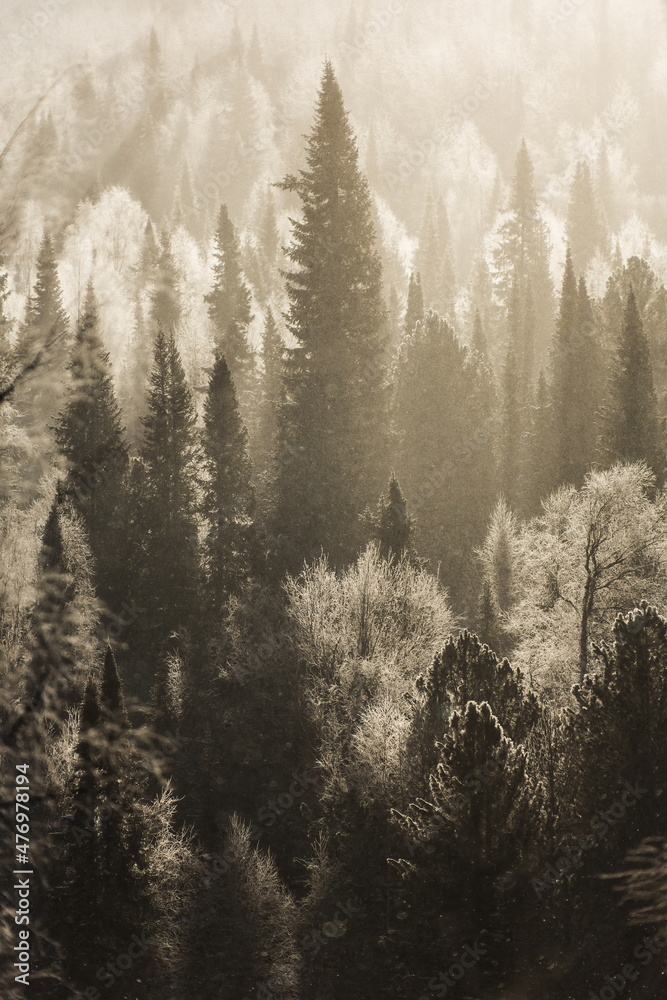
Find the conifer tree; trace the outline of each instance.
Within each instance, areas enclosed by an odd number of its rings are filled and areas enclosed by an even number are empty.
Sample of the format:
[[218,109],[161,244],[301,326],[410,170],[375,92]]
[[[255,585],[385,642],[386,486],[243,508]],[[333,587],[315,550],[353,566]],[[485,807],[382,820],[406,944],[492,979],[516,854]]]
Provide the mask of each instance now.
[[546,353],[551,331],[553,312],[553,290],[549,273],[548,244],[546,227],[540,215],[534,177],[534,169],[526,144],[522,141],[517,154],[510,198],[508,206],[509,216],[499,230],[500,242],[495,255],[495,261],[498,274],[498,290],[501,302],[507,307],[511,294],[512,284],[515,279],[524,287],[529,280],[531,284],[533,300],[539,307],[535,314],[535,348],[537,359],[541,360]]
[[660,440],[656,396],[653,378],[650,349],[638,308],[634,291],[631,286],[627,297],[620,340],[612,373],[609,411],[607,421],[607,444],[612,457],[616,460],[631,462],[644,460],[660,478],[664,469],[664,456]]
[[17,360],[26,365],[40,358],[30,378],[23,381],[16,394],[17,409],[27,411],[33,432],[43,435],[45,428],[57,413],[62,399],[69,343],[69,321],[62,305],[62,293],[53,244],[49,235],[45,234],[38,253],[36,281],[29,298],[25,323],[19,333],[17,348]]
[[372,539],[378,543],[380,555],[387,560],[392,557],[399,558],[409,553],[412,547],[412,535],[414,527],[414,518],[409,514],[407,504],[396,476],[392,474],[389,481],[388,489],[380,498],[375,512],[368,509],[364,514],[364,521],[370,530]]
[[[155,282],[152,297],[152,315],[155,323],[165,331],[176,331],[181,315],[181,307],[178,286],[178,276],[171,250],[169,237],[165,232],[162,239],[162,247],[157,256]],[[150,254],[150,246],[146,251]]]
[[233,379],[225,358],[217,356],[212,370],[203,413],[202,459],[203,473],[201,510],[207,526],[204,549],[207,584],[212,609],[218,616],[230,594],[237,593],[250,574],[253,552],[254,492],[251,483],[251,467],[247,452],[247,433],[240,416]]
[[[429,793],[399,819],[411,842],[422,847],[413,860],[398,865],[408,874],[418,874],[423,887],[419,895],[420,906],[426,909],[426,923],[443,910],[444,900],[453,917],[471,919],[473,926],[491,930],[501,896],[499,877],[510,870],[518,874],[523,868],[523,879],[527,886],[530,869],[526,862],[540,856],[535,849],[539,841],[542,809],[539,789],[528,775],[526,751],[507,735],[488,703],[471,701],[453,714],[437,752],[436,765],[431,773]],[[486,649],[483,655],[494,656]],[[520,857],[525,865],[516,864]]]
[[508,312],[508,328],[507,347],[501,374],[500,464],[499,462],[501,489],[512,507],[517,505],[521,491],[519,475],[521,455],[520,453],[523,429],[523,408],[522,404],[525,387],[522,378],[523,366],[519,359],[519,351],[522,344],[523,320],[518,283],[515,280]]
[[358,152],[332,65],[327,61],[318,98],[315,122],[307,141],[307,169],[284,180],[284,187],[300,196],[304,217],[295,223],[288,256],[294,268],[286,274],[289,300],[288,327],[297,344],[287,352],[285,367],[285,397],[279,416],[277,469],[273,489],[272,526],[281,564],[294,569],[324,548],[337,565],[351,557],[359,541],[350,527],[379,490],[385,471],[385,431],[382,355],[385,314],[382,296],[381,265],[375,246],[368,186],[358,168]]
[[488,356],[488,345],[479,309],[475,309],[471,343],[473,350],[477,352],[485,360]]
[[123,479],[127,465],[127,447],[125,443],[120,411],[115,397],[108,354],[103,347],[97,331],[97,313],[92,286],[89,282],[83,316],[76,333],[74,348],[69,365],[69,383],[65,405],[55,423],[55,439],[68,465],[66,488],[84,522],[96,566],[99,595],[106,600],[114,594],[118,569],[112,541]]
[[420,275],[413,271],[410,275],[404,327],[405,336],[412,333],[417,322],[421,322],[424,317],[424,303]]
[[500,609],[496,600],[492,584],[488,577],[484,577],[478,604],[476,619],[476,632],[481,642],[492,650],[498,655],[503,653],[502,647],[504,639],[500,621]]
[[471,357],[447,323],[432,311],[402,345],[396,365],[394,400],[394,424],[398,439],[397,473],[409,504],[416,513],[415,546],[424,557],[431,559],[456,597],[463,596],[464,588],[474,584],[470,577],[469,559],[470,547],[480,542],[486,526],[496,487],[492,454],[494,441],[491,410],[493,399],[486,363],[475,355]]
[[246,393],[251,389],[254,370],[254,355],[248,340],[248,328],[252,319],[250,291],[244,279],[241,269],[239,248],[235,230],[230,218],[226,205],[221,205],[215,237],[214,254],[214,280],[212,290],[206,297],[213,326],[215,347],[220,354],[225,357],[236,386],[241,406],[247,405]]
[[262,475],[268,472],[275,451],[278,422],[278,412],[282,396],[282,364],[284,345],[272,309],[268,306],[262,338],[262,362],[261,397],[254,456],[258,474]]
[[571,188],[566,223],[566,238],[572,254],[574,270],[580,274],[586,270],[596,251],[603,251],[605,247],[605,232],[601,213],[588,164],[581,160],[577,165]]
[[[667,704],[667,686],[662,666],[667,648],[667,622],[656,609],[643,602],[634,611],[616,620],[611,645],[594,648],[599,665],[572,689],[579,711],[570,720],[571,764],[580,779],[572,784],[578,789],[578,804],[584,810],[593,808],[603,795],[617,794],[627,781],[647,790],[634,806],[631,830],[621,831],[625,848],[642,837],[661,833],[667,815],[663,800],[662,762],[667,751],[667,736],[664,721]],[[608,776],[613,776],[611,789]]]
[[526,512],[533,516],[539,512],[541,501],[547,498],[556,485],[554,428],[552,418],[552,408],[547,380],[543,370],[541,370],[536,385],[528,423],[524,453],[525,466],[524,479],[526,486],[524,501]]
[[195,610],[199,571],[196,516],[195,415],[191,396],[173,336],[167,336],[159,329],[155,342],[153,367],[150,374],[146,416],[143,420],[145,435],[141,453],[144,471],[138,515],[145,529],[140,558],[139,602],[148,612],[148,617],[161,639],[190,622]]
[[551,397],[554,426],[556,482],[580,486],[595,457],[596,445],[596,413],[598,402],[596,387],[599,382],[599,373],[593,316],[584,281],[577,284],[571,255],[568,249],[563,280],[558,321],[551,356],[552,377],[551,382]]
[[107,645],[105,651],[105,655],[103,667],[101,689],[101,704],[103,712],[113,721],[120,724],[126,720],[126,711],[122,687],[115,656],[111,647]]

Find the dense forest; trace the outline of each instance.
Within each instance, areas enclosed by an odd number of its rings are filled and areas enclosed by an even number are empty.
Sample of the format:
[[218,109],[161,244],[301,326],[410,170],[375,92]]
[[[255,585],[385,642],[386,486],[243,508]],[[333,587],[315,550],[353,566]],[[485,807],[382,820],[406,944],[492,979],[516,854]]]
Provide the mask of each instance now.
[[142,1],[6,3],[0,93],[0,726],[2,845],[0,991],[7,1000],[559,1000],[667,997],[667,871],[667,12],[658,0],[371,0],[307,5],[301,0]]

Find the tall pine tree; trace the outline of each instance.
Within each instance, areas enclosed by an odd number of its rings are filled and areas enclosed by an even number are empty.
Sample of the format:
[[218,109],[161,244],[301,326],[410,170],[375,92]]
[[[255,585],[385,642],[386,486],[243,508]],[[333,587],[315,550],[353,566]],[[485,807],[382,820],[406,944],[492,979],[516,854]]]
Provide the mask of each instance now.
[[159,330],[155,343],[153,367],[149,377],[148,412],[144,420],[145,436],[141,452],[144,470],[140,489],[135,495],[140,509],[133,514],[141,526],[140,578],[137,582],[139,593],[138,603],[147,611],[146,622],[157,629],[158,640],[164,640],[171,632],[191,623],[195,611],[199,580],[198,549],[196,510],[196,448],[194,407],[174,338]]
[[202,443],[204,477],[203,481],[201,510],[207,526],[204,549],[207,583],[211,608],[218,615],[231,593],[237,593],[250,574],[253,552],[254,492],[251,483],[251,467],[247,452],[247,433],[240,416],[233,379],[226,359],[217,356],[212,370],[203,412],[204,429]]
[[97,313],[92,284],[89,282],[83,316],[77,330],[73,354],[69,366],[69,384],[65,406],[59,415],[55,427],[56,441],[68,465],[67,489],[84,521],[95,563],[99,596],[112,602],[119,583],[116,549],[112,541],[123,479],[127,465],[127,452],[119,407],[115,396],[108,356],[102,345],[97,329]]
[[241,268],[239,248],[235,230],[225,204],[220,209],[214,243],[214,280],[212,290],[206,297],[214,331],[214,344],[219,353],[226,358],[242,405],[247,403],[246,394],[250,390],[254,371],[254,355],[248,340],[248,328],[252,319],[250,291],[244,279]]
[[359,169],[356,144],[332,66],[327,61],[318,98],[315,122],[307,141],[307,169],[285,179],[282,186],[300,196],[303,217],[295,222],[288,257],[294,267],[286,275],[289,302],[288,327],[297,344],[287,352],[284,377],[286,393],[279,415],[278,462],[273,489],[273,529],[282,568],[295,569],[324,548],[337,565],[352,557],[359,540],[351,529],[367,504],[378,494],[384,473],[383,371],[382,366],[384,312],[380,261],[376,250],[368,184]]
[[612,460],[632,462],[644,460],[661,479],[664,472],[664,450],[661,446],[656,397],[652,368],[650,348],[639,312],[634,290],[631,286],[627,297],[620,340],[612,373],[609,411],[607,419],[607,441]]

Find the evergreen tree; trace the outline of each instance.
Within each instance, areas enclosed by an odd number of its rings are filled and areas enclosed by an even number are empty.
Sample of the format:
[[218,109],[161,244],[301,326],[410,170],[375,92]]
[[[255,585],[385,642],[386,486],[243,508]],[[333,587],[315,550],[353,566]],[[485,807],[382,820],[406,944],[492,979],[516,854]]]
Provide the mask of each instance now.
[[480,313],[477,308],[474,315],[473,328],[471,343],[472,348],[485,360],[488,356],[488,345]]
[[[437,915],[446,910],[459,927],[470,925],[478,936],[481,928],[502,933],[506,943],[509,928],[499,910],[503,901],[502,876],[510,871],[528,887],[530,864],[538,858],[542,807],[539,786],[530,778],[526,750],[507,736],[488,703],[469,702],[452,715],[442,742],[438,744],[435,766],[429,780],[429,793],[398,818],[409,839],[418,849],[413,859],[398,864],[407,875],[417,876],[415,908],[421,932],[433,939],[433,926],[438,926]],[[487,649],[482,655],[494,657]]]
[[540,510],[541,501],[547,498],[556,485],[554,430],[552,416],[552,408],[547,378],[541,369],[534,394],[524,450],[525,462],[524,480],[526,484],[524,501],[526,510],[530,515],[536,515]]
[[508,209],[509,215],[499,230],[500,242],[495,257],[498,291],[501,302],[507,307],[511,295],[512,285],[516,278],[522,288],[530,281],[534,301],[540,308],[535,314],[535,350],[538,361],[542,359],[546,353],[551,333],[553,310],[553,292],[549,271],[549,251],[546,227],[540,216],[534,178],[534,169],[526,144],[523,140],[517,154],[515,169]]
[[431,311],[401,347],[395,371],[394,424],[398,439],[397,473],[410,506],[416,512],[415,544],[418,551],[440,568],[441,576],[457,598],[462,598],[469,586],[479,586],[471,577],[470,547],[479,544],[486,526],[495,491],[493,408],[493,391],[489,381],[486,363],[475,355],[471,357],[444,320]]
[[67,489],[84,521],[96,566],[99,595],[106,601],[116,596],[119,568],[112,539],[117,526],[115,522],[127,461],[127,452],[119,407],[116,401],[110,369],[108,353],[104,350],[97,329],[97,312],[91,282],[88,286],[83,317],[77,329],[74,348],[69,366],[70,378],[65,405],[55,423],[55,439],[68,465]]
[[284,344],[274,317],[271,306],[267,310],[262,339],[262,366],[260,411],[258,419],[255,453],[257,470],[260,475],[267,473],[275,450],[278,425],[277,421],[279,408],[282,396],[282,363]]
[[660,478],[664,468],[664,456],[660,440],[656,396],[653,378],[650,349],[638,308],[634,291],[631,287],[627,297],[620,340],[611,378],[610,407],[607,422],[607,441],[609,450],[614,460],[632,462],[644,460]]
[[411,272],[409,281],[407,303],[404,328],[406,336],[412,333],[417,322],[421,322],[424,317],[424,303],[420,277],[418,273]]
[[211,607],[218,616],[230,594],[237,593],[250,574],[253,544],[254,492],[251,483],[251,467],[247,452],[247,433],[240,416],[233,379],[226,360],[217,355],[212,371],[203,412],[204,429],[202,438],[203,472],[201,510],[207,526],[204,548],[207,582]]
[[105,651],[105,655],[102,674],[101,695],[101,707],[107,718],[119,725],[126,723],[127,719],[123,692],[115,656],[111,647],[107,645]]
[[435,202],[429,193],[426,202],[417,258],[417,267],[420,274],[423,290],[424,306],[428,309],[433,309],[445,317],[449,322],[453,321],[456,292],[456,282],[451,242],[451,235],[445,206],[441,199]]
[[242,407],[247,405],[246,393],[251,389],[254,370],[254,355],[248,340],[248,328],[252,319],[250,291],[244,279],[241,269],[239,248],[235,230],[230,218],[226,205],[221,205],[215,237],[214,256],[214,280],[212,290],[206,297],[214,330],[214,342],[217,350],[226,360],[235,383]]
[[523,410],[522,403],[525,386],[522,379],[522,365],[519,359],[519,350],[522,340],[522,320],[520,294],[517,281],[515,282],[508,312],[508,333],[506,353],[501,374],[501,393],[500,460],[499,466],[502,491],[512,507],[517,505],[521,491],[519,476],[521,457],[520,453],[523,429]]
[[66,381],[65,374],[68,351],[69,322],[62,304],[62,293],[53,244],[49,235],[45,234],[38,254],[36,282],[29,297],[25,322],[19,333],[17,348],[17,361],[24,365],[39,360],[29,378],[23,381],[16,392],[16,402],[18,410],[27,412],[32,433],[41,438],[39,449],[44,450],[43,436],[46,427],[59,410]]
[[[152,296],[152,316],[155,323],[166,331],[175,331],[178,326],[181,315],[181,307],[178,286],[179,280],[171,250],[169,237],[165,232],[162,239],[162,246],[157,258],[155,280]],[[144,251],[150,255],[151,249],[149,244]]]
[[566,223],[566,238],[572,254],[574,270],[580,274],[588,267],[596,251],[603,251],[605,246],[605,235],[602,217],[588,164],[581,160],[577,165],[571,188]]
[[195,612],[199,570],[196,507],[196,467],[195,413],[182,365],[173,337],[159,330],[155,342],[153,367],[149,377],[148,412],[143,421],[145,433],[141,454],[144,470],[141,495],[137,497],[140,507],[135,513],[145,530],[140,557],[139,604],[147,610],[147,618],[162,640],[173,631],[189,624]]
[[663,800],[663,763],[667,749],[667,732],[664,719],[667,706],[667,683],[662,665],[667,649],[667,621],[652,607],[643,601],[632,613],[618,618],[614,626],[612,645],[594,648],[599,665],[572,689],[579,708],[570,721],[570,761],[578,779],[572,786],[578,789],[577,804],[584,815],[596,809],[596,804],[607,794],[617,795],[627,781],[647,789],[634,806],[631,829],[619,830],[625,848],[642,837],[663,832],[666,815]]
[[551,356],[552,377],[551,384],[551,398],[554,427],[556,483],[580,486],[596,455],[598,393],[595,388],[599,383],[599,368],[593,316],[584,281],[576,282],[571,255],[568,249],[564,274],[558,321]]
[[304,218],[295,224],[288,256],[295,268],[286,274],[289,300],[288,327],[297,344],[287,352],[285,367],[285,397],[279,416],[277,470],[273,488],[273,527],[282,565],[294,569],[324,548],[338,565],[351,557],[359,540],[349,528],[379,489],[385,460],[385,429],[382,367],[384,314],[380,261],[376,251],[367,183],[359,171],[357,149],[332,66],[327,62],[319,95],[315,123],[307,142],[307,169],[285,180],[283,187],[300,195]]
[[372,539],[378,543],[380,555],[386,559],[393,557],[400,558],[411,551],[414,525],[414,518],[409,514],[407,504],[396,476],[391,474],[388,489],[380,498],[375,512],[367,509],[363,516],[365,523],[370,530]]
[[502,649],[504,642],[500,619],[501,612],[494,594],[492,583],[488,577],[484,577],[478,604],[476,620],[476,632],[481,642],[492,650],[498,655],[502,653]]

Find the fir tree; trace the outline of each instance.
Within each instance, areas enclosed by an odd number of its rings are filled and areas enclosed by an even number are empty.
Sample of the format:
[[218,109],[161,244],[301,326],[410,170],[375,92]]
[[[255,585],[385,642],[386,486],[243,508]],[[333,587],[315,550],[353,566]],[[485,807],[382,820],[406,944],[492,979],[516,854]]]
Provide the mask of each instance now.
[[406,336],[412,333],[417,322],[421,322],[424,317],[424,303],[420,277],[418,273],[411,272],[409,281],[407,303],[404,327],[404,331]]
[[153,367],[149,377],[148,414],[143,420],[145,434],[141,455],[145,471],[142,484],[141,509],[136,513],[145,527],[141,556],[140,604],[147,609],[151,623],[158,629],[158,636],[163,639],[172,631],[190,623],[194,614],[198,587],[198,551],[196,518],[195,415],[191,396],[173,336],[167,336],[159,329],[155,342]]
[[23,381],[16,394],[17,409],[27,411],[32,432],[43,436],[45,427],[56,416],[62,399],[69,344],[69,322],[62,304],[62,293],[53,244],[50,236],[46,234],[41,244],[37,261],[37,277],[29,298],[25,323],[19,333],[17,348],[17,361],[23,365],[38,361],[30,378]]
[[638,308],[634,291],[631,287],[627,297],[620,340],[611,378],[610,408],[607,424],[607,440],[612,459],[630,462],[644,460],[660,478],[663,474],[664,464],[663,451],[660,444],[656,397],[652,369],[650,349]]
[[441,576],[457,597],[462,597],[467,587],[476,585],[470,577],[469,558],[470,547],[479,543],[485,529],[496,488],[493,455],[494,434],[492,412],[494,400],[486,363],[476,355],[471,356],[444,320],[431,311],[401,347],[395,370],[394,424],[398,439],[397,473],[409,504],[416,514],[415,545],[418,551],[440,568]]
[[[175,331],[178,326],[181,315],[181,307],[178,286],[179,280],[171,250],[169,236],[165,233],[162,240],[162,248],[157,256],[155,282],[152,297],[152,316],[155,323],[166,331]],[[145,250],[150,255],[151,249],[149,244]]]
[[485,360],[488,356],[488,346],[479,309],[475,309],[471,344],[472,348]]
[[503,639],[500,617],[501,613],[496,599],[491,581],[485,576],[482,585],[482,589],[479,598],[476,619],[476,632],[481,642],[492,650],[498,655],[502,653]]
[[358,168],[358,153],[333,67],[327,62],[318,99],[315,123],[307,142],[307,170],[286,179],[283,186],[299,195],[303,209],[303,220],[294,223],[293,239],[287,254],[294,267],[286,276],[289,300],[288,327],[297,344],[286,353],[285,398],[280,411],[276,478],[273,485],[273,527],[282,565],[296,568],[324,547],[336,564],[346,561],[357,548],[358,539],[349,528],[379,490],[384,462],[385,430],[382,363],[384,314],[380,262],[375,246],[368,187]]
[[603,251],[605,244],[604,226],[596,194],[588,165],[585,161],[580,161],[577,165],[571,188],[566,223],[566,236],[571,252],[575,271],[581,274],[589,265],[596,251]]
[[575,277],[571,255],[568,249],[564,274],[558,321],[552,351],[551,364],[552,368],[551,395],[554,426],[556,482],[580,486],[595,457],[596,445],[596,413],[598,402],[596,388],[599,376],[593,316],[583,278],[578,285]]
[[540,510],[541,501],[547,498],[556,485],[554,430],[552,416],[552,408],[547,380],[542,369],[538,379],[531,408],[524,452],[525,460],[524,480],[527,486],[524,499],[526,511],[531,515],[537,514]]
[[251,388],[254,369],[254,355],[248,340],[248,328],[252,319],[250,291],[244,279],[241,269],[239,248],[235,231],[225,204],[220,209],[215,237],[214,254],[214,278],[212,290],[206,297],[214,330],[214,342],[217,350],[226,360],[235,383],[242,406],[247,404],[246,394]]
[[364,514],[364,520],[370,531],[372,539],[377,542],[381,556],[386,559],[393,557],[400,558],[412,550],[412,537],[414,526],[414,518],[409,514],[407,504],[396,476],[392,474],[389,481],[388,489],[380,498],[375,511],[367,510]]
[[[511,870],[527,886],[530,869],[526,862],[540,856],[535,850],[540,838],[542,809],[539,789],[528,774],[526,750],[506,735],[488,703],[469,701],[462,710],[454,712],[449,722],[448,730],[438,747],[436,765],[431,773],[429,793],[398,818],[411,843],[420,849],[412,861],[404,861],[398,865],[406,874],[419,876],[419,907],[425,930],[446,905],[452,919],[470,919],[474,928],[492,929],[502,897],[502,876]],[[525,862],[523,866],[516,865],[519,857]]]
[[214,364],[204,405],[202,448],[204,473],[201,508],[207,527],[204,543],[205,562],[210,601],[214,613],[219,615],[228,597],[239,590],[250,574],[253,543],[254,492],[251,483],[251,468],[247,453],[247,433],[240,416],[233,379],[226,361],[218,356]]
[[549,260],[547,230],[540,216],[534,178],[534,169],[526,144],[522,141],[517,154],[510,198],[508,206],[509,216],[499,230],[500,243],[495,255],[495,261],[498,274],[498,291],[502,302],[506,307],[511,295],[512,285],[515,278],[523,288],[530,280],[534,302],[540,304],[535,316],[535,350],[538,361],[545,355],[550,336],[553,312],[553,292],[549,272]]
[[508,312],[508,329],[507,348],[501,374],[501,392],[500,465],[501,489],[512,507],[516,506],[521,492],[519,477],[520,468],[523,415],[522,399],[525,388],[522,378],[522,365],[519,359],[519,349],[522,339],[522,322],[520,294],[517,282],[515,282]]
[[276,444],[278,412],[282,396],[282,363],[284,344],[274,317],[272,309],[268,307],[262,337],[262,359],[261,398],[255,449],[257,470],[260,475],[268,472]]
[[103,348],[97,329],[97,313],[92,286],[89,282],[83,316],[77,330],[74,348],[69,367],[70,380],[65,405],[56,422],[55,439],[68,465],[67,489],[84,521],[96,566],[99,594],[106,600],[114,595],[119,567],[116,563],[114,546],[112,541],[123,479],[127,464],[127,452],[119,407],[116,401],[107,353]]
[[667,734],[664,722],[667,705],[667,686],[662,666],[667,648],[667,621],[652,607],[643,601],[632,613],[618,618],[614,626],[612,644],[594,648],[599,666],[572,689],[579,708],[570,720],[571,764],[580,779],[573,784],[578,790],[577,802],[583,813],[594,810],[604,794],[617,794],[625,782],[637,783],[646,790],[633,807],[631,830],[618,830],[626,847],[642,837],[662,833],[666,816],[662,798],[663,776],[662,762],[667,751]]

